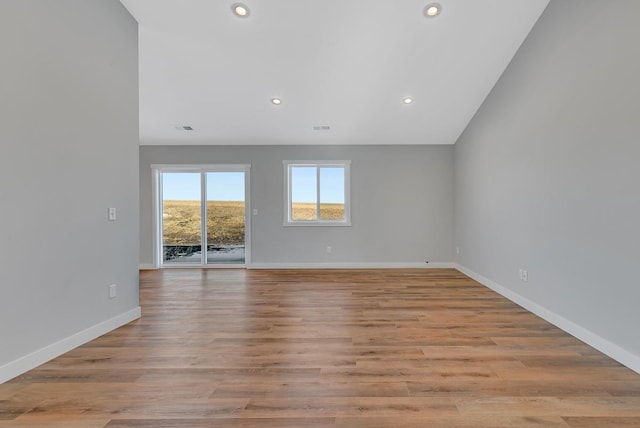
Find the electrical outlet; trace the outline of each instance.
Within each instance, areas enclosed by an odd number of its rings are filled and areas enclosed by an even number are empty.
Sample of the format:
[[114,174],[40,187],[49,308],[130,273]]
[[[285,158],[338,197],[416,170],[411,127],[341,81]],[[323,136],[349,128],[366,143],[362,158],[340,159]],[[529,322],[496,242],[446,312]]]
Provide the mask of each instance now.
[[332,248],[331,246],[327,246],[326,248],[326,252],[327,254],[331,254],[332,252]]
[[527,270],[523,270],[522,273],[522,278],[524,282],[527,282],[528,280],[528,274]]
[[108,288],[108,293],[109,299],[113,299],[116,298],[117,294],[117,285],[115,284],[111,284]]
[[460,248],[458,247],[456,247],[456,254],[460,254]]
[[117,215],[116,208],[112,207],[110,208],[108,208],[108,220],[110,221],[114,221],[117,219]]

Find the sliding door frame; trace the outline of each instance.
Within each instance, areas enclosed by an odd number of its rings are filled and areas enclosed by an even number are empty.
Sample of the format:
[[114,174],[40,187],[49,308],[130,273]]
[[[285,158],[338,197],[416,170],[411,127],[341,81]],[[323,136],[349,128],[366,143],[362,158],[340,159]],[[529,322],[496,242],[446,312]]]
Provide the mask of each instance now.
[[[156,268],[186,268],[190,267],[205,268],[245,268],[250,265],[251,257],[251,210],[250,203],[251,199],[250,188],[250,164],[152,164],[152,186],[153,212],[152,227],[153,263]],[[162,188],[162,176],[163,172],[186,173],[200,173],[201,183],[200,189],[201,193],[201,234],[202,252],[200,264],[169,265],[163,263],[163,230],[162,205],[163,201]],[[206,264],[207,250],[208,245],[206,231],[207,200],[206,195],[206,176],[207,172],[244,172],[245,210],[244,214],[245,232],[245,259],[244,264]]]

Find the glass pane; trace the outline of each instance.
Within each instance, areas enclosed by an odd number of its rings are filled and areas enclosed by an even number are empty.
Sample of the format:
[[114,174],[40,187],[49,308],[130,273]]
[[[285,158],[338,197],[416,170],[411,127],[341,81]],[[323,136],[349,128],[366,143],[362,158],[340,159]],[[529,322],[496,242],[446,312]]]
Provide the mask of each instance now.
[[164,172],[162,176],[162,192],[163,198],[162,205],[163,261],[166,264],[195,263],[200,264],[202,259],[201,248],[201,190],[200,173],[172,173]]
[[291,167],[291,219],[299,221],[302,220],[317,220],[317,167]]
[[320,167],[320,218],[323,220],[345,220],[345,169],[341,166],[335,167]]
[[207,188],[207,264],[245,264],[245,172],[206,172]]

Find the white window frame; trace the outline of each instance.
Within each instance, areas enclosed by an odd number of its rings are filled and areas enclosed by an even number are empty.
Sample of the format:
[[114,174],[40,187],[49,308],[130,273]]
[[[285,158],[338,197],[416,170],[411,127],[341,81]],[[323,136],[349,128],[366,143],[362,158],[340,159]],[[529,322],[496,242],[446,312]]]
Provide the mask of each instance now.
[[[350,187],[351,175],[350,170],[351,164],[351,160],[326,160],[316,161],[304,160],[300,161],[288,160],[283,160],[284,172],[284,226],[351,226],[351,208]],[[344,178],[344,197],[345,195],[344,208],[345,218],[342,220],[323,220],[319,218],[315,220],[293,220],[291,217],[291,202],[292,194],[291,171],[292,167],[316,167],[318,171],[317,186],[317,198],[316,203],[319,210],[320,198],[320,174],[319,172],[321,167],[331,167],[339,166],[344,168],[345,177]]]

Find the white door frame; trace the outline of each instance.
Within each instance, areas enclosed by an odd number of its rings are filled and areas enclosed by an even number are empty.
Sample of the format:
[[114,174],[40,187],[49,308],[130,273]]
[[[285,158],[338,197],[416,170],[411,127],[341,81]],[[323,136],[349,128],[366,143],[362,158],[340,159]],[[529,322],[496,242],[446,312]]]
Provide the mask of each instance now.
[[[251,208],[250,203],[251,199],[250,188],[250,164],[152,164],[152,182],[153,216],[152,222],[153,232],[152,236],[153,254],[153,263],[155,268],[185,268],[189,267],[206,268],[245,268],[250,265],[251,257]],[[205,181],[206,172],[244,172],[245,176],[245,264],[206,264],[206,248],[203,252],[203,259],[201,264],[190,264],[169,266],[162,263],[163,258],[162,233],[162,213],[161,208],[163,199],[162,190],[162,172],[196,172],[201,174],[201,179]],[[202,206],[202,224],[206,224],[206,186],[201,184]],[[205,236],[203,229],[202,236],[203,241]]]

